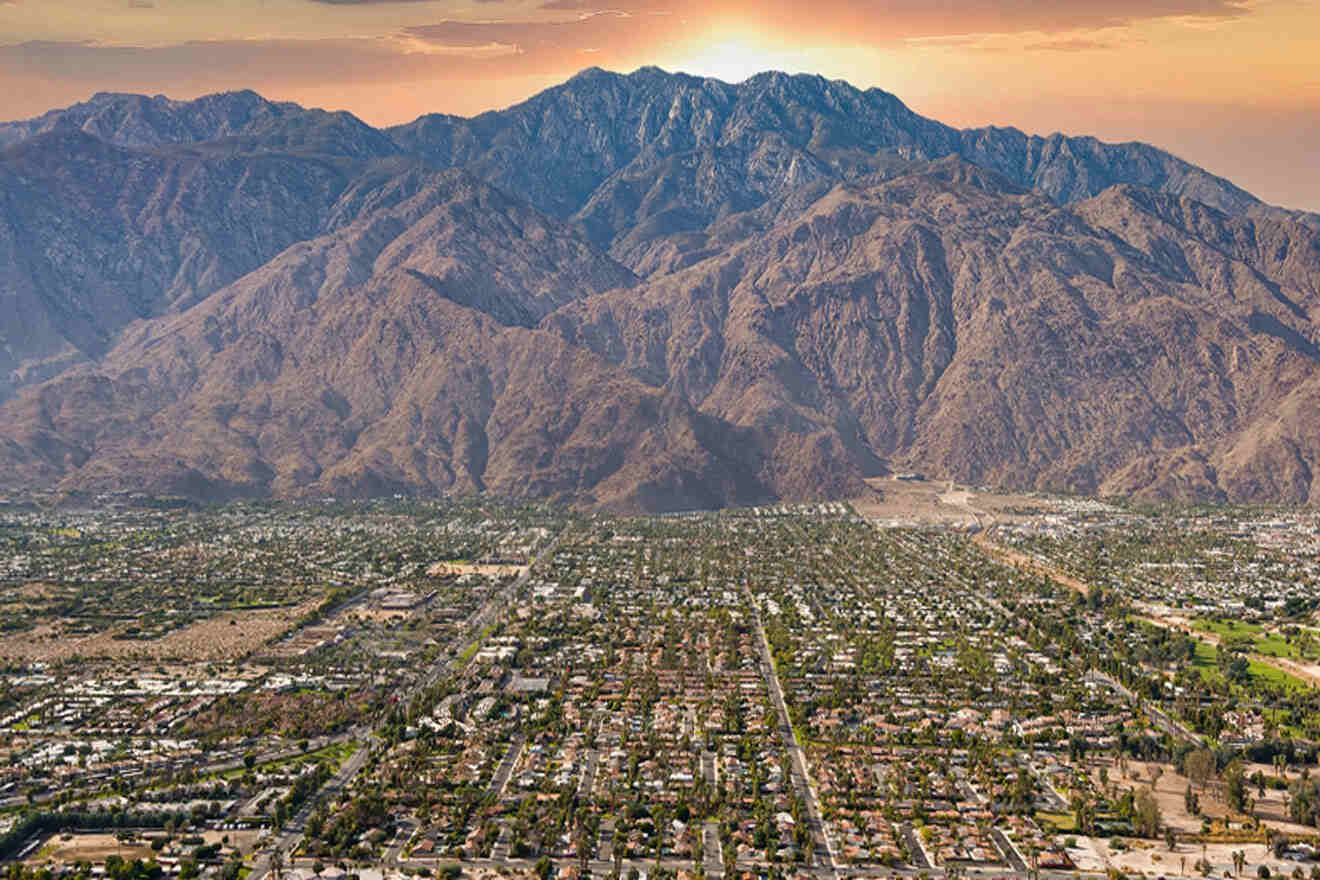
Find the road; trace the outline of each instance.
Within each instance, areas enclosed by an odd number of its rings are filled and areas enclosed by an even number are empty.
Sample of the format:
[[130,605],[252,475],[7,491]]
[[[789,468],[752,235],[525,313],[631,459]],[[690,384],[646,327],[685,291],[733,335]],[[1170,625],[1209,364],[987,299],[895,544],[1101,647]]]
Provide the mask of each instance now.
[[917,837],[914,827],[909,823],[904,823],[901,827],[901,831],[910,851],[912,864],[919,870],[929,870],[932,866],[927,858],[923,847]]
[[1029,866],[1003,832],[997,828],[991,828],[991,835],[1001,855],[1016,870],[1025,873],[1029,871]]
[[598,749],[588,749],[585,765],[576,795],[580,799],[585,799],[591,796],[593,789],[598,767],[600,754]]
[[493,775],[486,791],[497,799],[503,796],[504,791],[520,756],[525,746],[525,739],[520,735],[511,742],[510,746]]
[[319,800],[337,795],[343,791],[367,763],[376,741],[374,735],[345,762],[316,795],[308,797],[294,817],[286,823],[283,830],[258,858],[254,864],[248,880],[262,880],[270,870],[277,852],[283,865],[289,865],[291,858],[303,836],[307,821]]
[[[346,790],[352,781],[366,764],[373,748],[380,742],[375,730],[367,735],[364,743],[336,773],[319,792],[311,796],[274,841],[266,847],[258,857],[247,880],[265,880],[275,853],[279,853],[284,865],[289,865],[303,838],[307,820],[317,803],[327,801]],[[484,629],[494,622],[529,579],[535,567],[531,566],[507,587],[491,597],[465,621],[468,638],[448,656],[440,658],[429,673],[424,673],[414,685],[398,696],[400,704],[405,705],[446,676],[457,660],[479,645],[485,636]],[[557,536],[540,556],[547,559],[558,544],[561,536]]]
[[793,728],[761,618],[759,608],[748,586],[744,585],[745,599],[754,616],[763,675],[779,720],[780,731],[784,746],[790,757],[790,774],[796,791],[806,806],[810,828],[814,842],[813,864],[824,867],[830,876],[838,878],[837,864],[825,826],[814,787],[811,782],[805,755]]
[[401,822],[391,843],[385,854],[384,860],[385,864],[390,865],[396,864],[399,860],[403,850],[411,839],[417,828],[416,824],[409,820]]
[[1086,679],[1106,686],[1118,694],[1139,706],[1142,710],[1160,729],[1169,734],[1176,740],[1194,745],[1201,745],[1201,739],[1185,727],[1168,716],[1161,708],[1151,701],[1140,698],[1118,681],[1107,674],[1096,670],[1089,670],[1086,675]]
[[707,821],[703,827],[704,869],[706,877],[712,880],[722,880],[724,872],[724,858],[722,844],[719,836],[717,823],[713,821]]
[[716,753],[712,751],[703,751],[701,761],[702,776],[708,785],[716,788],[719,784],[719,776]]

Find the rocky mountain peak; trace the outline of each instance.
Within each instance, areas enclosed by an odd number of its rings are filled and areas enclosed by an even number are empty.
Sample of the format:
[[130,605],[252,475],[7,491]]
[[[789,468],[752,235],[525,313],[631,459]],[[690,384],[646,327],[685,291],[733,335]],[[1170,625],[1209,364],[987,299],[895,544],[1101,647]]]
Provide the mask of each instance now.
[[627,75],[592,69],[513,107],[468,119],[437,114],[381,131],[346,113],[307,109],[243,92],[186,100],[110,94],[0,130],[0,471],[10,485],[181,490],[210,497],[487,490],[646,510],[856,495],[887,469],[919,470],[965,481],[1157,497],[1314,501],[1320,368],[1320,219],[1267,206],[1233,184],[1150,146],[993,127],[961,131],[919,116],[892,94],[813,76],[768,72],[735,84],[646,68]]

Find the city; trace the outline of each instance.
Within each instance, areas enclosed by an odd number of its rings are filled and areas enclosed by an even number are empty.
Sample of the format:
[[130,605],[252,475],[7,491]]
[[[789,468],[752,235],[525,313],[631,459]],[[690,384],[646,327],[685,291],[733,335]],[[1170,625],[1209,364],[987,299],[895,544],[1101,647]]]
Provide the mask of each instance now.
[[126,495],[89,499],[81,510],[12,499],[1,508],[0,850],[11,878],[381,878],[394,876],[708,878],[1199,876],[1320,877],[1320,782],[1313,778],[1320,725],[1320,625],[1316,623],[1320,516],[1299,509],[1162,507],[941,488],[912,475],[883,483],[890,504],[787,504],[682,515],[630,517],[484,499],[246,504],[199,508]]

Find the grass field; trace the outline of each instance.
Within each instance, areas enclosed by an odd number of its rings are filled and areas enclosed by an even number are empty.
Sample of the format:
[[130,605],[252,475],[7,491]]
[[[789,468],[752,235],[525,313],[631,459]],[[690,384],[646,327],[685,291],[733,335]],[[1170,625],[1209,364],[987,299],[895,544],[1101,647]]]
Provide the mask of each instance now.
[[1305,661],[1309,659],[1297,644],[1291,643],[1281,634],[1267,630],[1259,625],[1236,621],[1228,621],[1203,618],[1195,621],[1194,626],[1197,631],[1216,634],[1221,640],[1236,639],[1248,639],[1252,642],[1254,652],[1262,655],[1298,661]]
[[1263,631],[1261,626],[1240,621],[1229,621],[1201,618],[1194,621],[1194,626],[1198,631],[1213,633],[1222,639],[1239,638],[1250,638],[1254,639]]
[[1038,812],[1036,815],[1036,819],[1041,822],[1047,822],[1051,824],[1058,833],[1065,833],[1072,832],[1077,830],[1075,816],[1070,813]]
[[1218,649],[1208,642],[1197,640],[1195,653],[1193,659],[1194,664],[1203,679],[1208,682],[1223,682],[1223,677],[1218,668]]
[[[336,743],[317,750],[310,751],[279,761],[266,762],[255,765],[254,770],[268,772],[281,768],[313,765],[324,759],[328,760],[333,766],[338,767],[351,756],[358,746],[354,743]],[[237,768],[213,778],[228,779],[238,778],[247,772],[246,768]]]
[[[1248,671],[1253,679],[1260,683],[1282,686],[1292,689],[1308,689],[1307,683],[1298,677],[1258,661],[1248,661]],[[1197,640],[1193,662],[1203,679],[1208,682],[1223,682],[1223,676],[1218,667],[1219,657],[1218,648],[1208,642]],[[1277,653],[1271,656],[1282,656]]]
[[1291,689],[1305,690],[1309,687],[1306,682],[1295,676],[1271,666],[1252,660],[1249,664],[1249,672],[1255,679],[1277,685],[1281,685]]

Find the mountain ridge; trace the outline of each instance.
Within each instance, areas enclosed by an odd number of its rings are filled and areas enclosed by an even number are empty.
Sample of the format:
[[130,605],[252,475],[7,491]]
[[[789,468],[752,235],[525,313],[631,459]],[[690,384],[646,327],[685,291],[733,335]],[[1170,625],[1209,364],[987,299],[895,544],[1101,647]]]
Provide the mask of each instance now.
[[1320,226],[1312,216],[1268,206],[1228,182],[1151,147],[996,129],[956,130],[916,115],[892,95],[818,77],[767,73],[735,85],[647,68],[626,76],[592,69],[517,106],[471,118],[431,116],[381,132],[350,116],[273,103],[247,91],[184,102],[111,95],[25,123],[0,125],[0,141],[32,131],[0,151],[0,281],[12,305],[1,328],[11,400],[0,404],[0,467],[9,485],[91,489],[138,487],[210,497],[470,491],[543,496],[619,509],[681,509],[782,498],[840,498],[866,493],[866,479],[893,469],[920,469],[978,483],[1164,498],[1314,500],[1315,400],[1320,391]]

